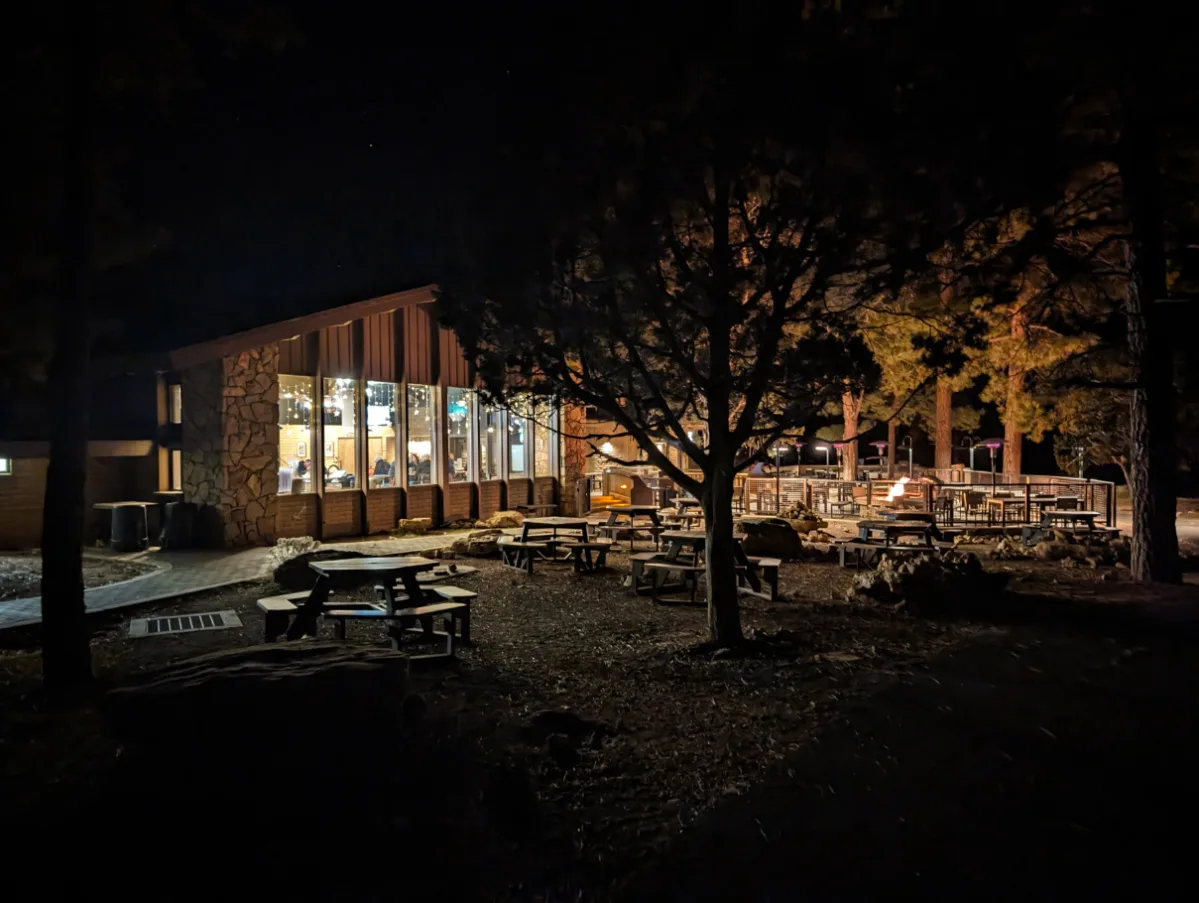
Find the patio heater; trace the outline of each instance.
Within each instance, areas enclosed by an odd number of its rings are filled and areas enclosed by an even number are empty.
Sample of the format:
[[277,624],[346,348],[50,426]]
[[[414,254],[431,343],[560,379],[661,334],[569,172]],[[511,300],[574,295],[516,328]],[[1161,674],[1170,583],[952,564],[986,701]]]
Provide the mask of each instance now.
[[911,436],[907,435],[900,442],[897,448],[900,451],[905,450],[908,452],[909,466],[909,478],[914,478],[914,473],[913,456],[914,448]]
[[884,455],[884,451],[888,448],[888,442],[881,440],[870,442],[870,445],[876,449],[876,458],[877,456],[881,467]]
[[794,445],[796,452],[796,477],[800,477],[800,467],[801,451],[805,444],[803,441],[796,441]]
[[962,446],[968,449],[969,453],[969,464],[970,470],[974,470],[975,459],[974,458],[976,448],[979,447],[982,440],[978,437],[974,436],[968,436],[963,438],[962,442]]
[[983,442],[981,445],[988,449],[990,461],[992,480],[992,495],[995,496],[997,483],[996,476],[996,451],[1002,447],[1003,441],[999,439],[990,439]]

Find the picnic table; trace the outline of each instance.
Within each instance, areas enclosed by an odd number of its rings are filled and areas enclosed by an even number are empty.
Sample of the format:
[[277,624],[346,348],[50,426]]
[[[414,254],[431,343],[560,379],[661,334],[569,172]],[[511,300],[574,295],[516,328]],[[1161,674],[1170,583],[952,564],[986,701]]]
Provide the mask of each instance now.
[[514,507],[518,512],[530,514],[543,511],[548,513],[556,511],[559,506],[556,504],[519,504]]
[[[598,532],[602,532],[615,541],[621,533],[627,533],[631,549],[638,530],[650,533],[657,545],[659,535],[663,530],[658,507],[654,505],[624,505],[607,507],[608,520],[598,528]],[[647,526],[637,524],[638,518],[648,519],[651,523]]]
[[935,515],[929,512],[891,509],[883,509],[881,513],[886,521],[893,522],[897,521],[912,522],[931,524],[935,524]]
[[[665,552],[657,557],[653,586],[655,596],[663,591],[670,569],[669,565],[678,565],[679,572],[692,571],[691,587],[694,594],[695,576],[702,570],[706,547],[707,534],[703,531],[687,530],[675,530],[662,533],[662,539],[666,546]],[[746,579],[755,592],[761,592],[761,583],[757,575],[757,569],[752,565],[742,547],[742,536],[734,536],[734,553],[736,565],[743,569]]]
[[[851,556],[858,566],[871,566],[881,552],[904,552],[939,551],[945,546],[935,543],[936,525],[923,520],[865,520],[858,523],[859,537],[839,544],[841,567],[847,566]],[[904,537],[915,537],[917,542],[900,543]]]
[[[331,590],[340,587],[356,587],[370,581],[382,586],[389,616],[394,616],[398,601],[405,601],[408,606],[417,606],[436,598],[417,579],[418,574],[432,570],[438,565],[437,561],[417,556],[352,558],[310,562],[310,568],[316,572],[317,579],[287,632],[287,639],[316,635],[317,620],[324,610]],[[403,586],[406,599],[398,600],[394,588],[397,582]],[[338,603],[336,608],[346,608],[344,604]]]
[[1042,528],[1052,528],[1055,524],[1060,523],[1068,528],[1072,528],[1077,524],[1081,523],[1090,531],[1096,530],[1095,521],[1100,515],[1098,511],[1068,510],[1052,508],[1046,508],[1041,511],[1040,523]]
[[634,523],[637,517],[646,517],[650,519],[654,526],[660,526],[659,507],[654,505],[625,505],[623,506],[611,506],[606,509],[608,513],[607,525],[618,525],[622,518],[627,518],[630,524]]
[[[589,522],[584,518],[556,516],[526,518],[523,522],[520,537],[520,542],[534,542],[548,546],[548,554],[540,555],[547,560],[554,561],[562,560],[556,554],[556,546],[565,542],[578,542],[587,543]],[[530,528],[540,531],[548,530],[551,535],[546,538],[538,537],[534,539],[530,537]],[[569,535],[567,539],[559,539],[559,531]],[[578,534],[577,538],[570,534]]]
[[934,525],[924,520],[894,519],[896,520],[864,520],[858,522],[859,540],[865,542],[875,541],[876,534],[887,545],[895,545],[902,537],[916,537],[931,547]]

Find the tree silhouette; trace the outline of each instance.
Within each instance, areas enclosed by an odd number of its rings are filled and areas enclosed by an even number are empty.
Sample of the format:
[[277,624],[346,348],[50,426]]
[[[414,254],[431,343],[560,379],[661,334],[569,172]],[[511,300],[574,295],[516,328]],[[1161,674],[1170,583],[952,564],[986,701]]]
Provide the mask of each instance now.
[[[505,396],[519,373],[519,388],[606,410],[657,467],[703,502],[707,526],[707,599],[712,640],[727,646],[742,641],[734,563],[732,495],[734,477],[758,450],[813,419],[846,393],[864,391],[869,356],[854,326],[855,309],[891,271],[888,248],[910,249],[916,198],[932,188],[889,139],[897,125],[892,74],[871,64],[872,41],[834,16],[799,28],[792,49],[767,60],[751,52],[731,53],[719,68],[676,59],[665,49],[622,60],[618,71],[597,66],[572,82],[569,67],[552,70],[563,91],[603,115],[572,127],[554,118],[541,155],[526,131],[513,142],[520,150],[492,177],[490,203],[473,218],[461,269],[443,282],[441,312],[475,360],[492,393]],[[675,465],[657,447],[663,439],[682,449],[701,471],[698,480]],[[808,90],[849,64],[857,78],[837,92]],[[707,444],[697,444],[687,423],[703,421]],[[880,196],[879,182],[905,186],[906,191]]]

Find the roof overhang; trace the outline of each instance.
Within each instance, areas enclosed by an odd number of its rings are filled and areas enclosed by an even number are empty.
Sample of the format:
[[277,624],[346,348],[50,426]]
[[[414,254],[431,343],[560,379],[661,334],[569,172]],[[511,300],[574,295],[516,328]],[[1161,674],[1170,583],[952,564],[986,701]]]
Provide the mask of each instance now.
[[372,315],[410,306],[431,303],[435,300],[436,285],[427,285],[422,287],[349,304],[278,322],[183,348],[170,353],[171,366],[176,370],[183,369],[230,354],[236,354],[332,326],[336,326]]

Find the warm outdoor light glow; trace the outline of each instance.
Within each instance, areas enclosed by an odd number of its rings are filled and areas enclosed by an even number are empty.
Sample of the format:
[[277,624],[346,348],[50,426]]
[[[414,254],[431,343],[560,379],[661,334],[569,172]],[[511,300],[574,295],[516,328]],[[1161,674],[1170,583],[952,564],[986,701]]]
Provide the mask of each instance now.
[[606,441],[600,446],[600,451],[605,455],[611,456],[614,452],[614,447],[611,442]]
[[905,485],[910,481],[910,477],[906,476],[902,476],[891,488],[887,494],[887,500],[892,501],[905,495]]

